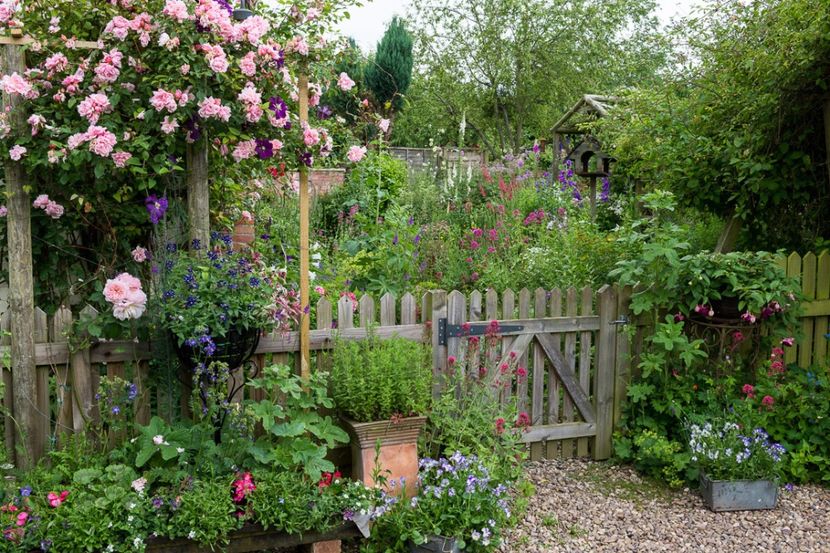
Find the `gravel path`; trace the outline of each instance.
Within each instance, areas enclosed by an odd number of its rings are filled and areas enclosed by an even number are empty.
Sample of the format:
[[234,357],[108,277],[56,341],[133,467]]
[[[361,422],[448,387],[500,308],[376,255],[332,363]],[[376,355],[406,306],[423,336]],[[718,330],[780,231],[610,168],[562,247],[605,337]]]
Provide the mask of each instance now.
[[781,491],[777,509],[769,511],[714,513],[705,508],[696,490],[670,491],[644,482],[631,468],[579,460],[557,461],[546,460],[529,464],[525,474],[537,489],[519,526],[510,531],[499,553],[690,552],[742,553],[747,552],[807,552],[830,553],[830,489],[812,486],[796,487],[791,492]]

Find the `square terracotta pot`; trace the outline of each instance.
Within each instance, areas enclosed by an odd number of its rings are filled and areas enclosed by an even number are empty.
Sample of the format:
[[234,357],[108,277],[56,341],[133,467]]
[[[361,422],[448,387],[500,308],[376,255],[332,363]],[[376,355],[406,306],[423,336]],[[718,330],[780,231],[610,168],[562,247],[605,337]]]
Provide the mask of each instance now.
[[[380,439],[380,454],[378,460],[381,472],[390,481],[405,478],[407,495],[411,497],[415,494],[419,465],[417,442],[422,429],[428,417],[421,416],[401,419],[359,423],[343,417],[344,425],[351,437],[352,463],[352,477],[372,487],[375,483],[372,477],[375,468],[376,444]],[[387,486],[387,492],[397,492],[400,488]]]

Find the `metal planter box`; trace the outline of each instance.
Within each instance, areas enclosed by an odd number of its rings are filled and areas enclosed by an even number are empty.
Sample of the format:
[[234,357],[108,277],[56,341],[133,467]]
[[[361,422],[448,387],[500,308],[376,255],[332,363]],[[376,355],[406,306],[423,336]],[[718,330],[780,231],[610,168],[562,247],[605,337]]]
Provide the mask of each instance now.
[[700,479],[700,489],[704,502],[709,509],[717,512],[726,511],[759,510],[773,509],[776,507],[778,492],[778,483],[770,480],[712,480],[701,472]]
[[454,538],[447,538],[439,536],[431,536],[426,543],[417,545],[410,541],[408,545],[410,553],[460,553],[460,548],[457,542]]

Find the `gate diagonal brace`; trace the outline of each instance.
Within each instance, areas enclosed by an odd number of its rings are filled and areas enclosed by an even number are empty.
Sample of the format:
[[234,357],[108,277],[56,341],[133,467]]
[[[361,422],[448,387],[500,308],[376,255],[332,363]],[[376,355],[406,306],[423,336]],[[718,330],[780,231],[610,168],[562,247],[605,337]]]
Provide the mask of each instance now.
[[[438,321],[438,344],[446,347],[448,338],[454,338],[474,336],[483,336],[492,328],[491,323],[468,323],[464,325],[449,324],[447,318],[440,318]],[[498,332],[519,332],[525,329],[523,325],[498,325]]]

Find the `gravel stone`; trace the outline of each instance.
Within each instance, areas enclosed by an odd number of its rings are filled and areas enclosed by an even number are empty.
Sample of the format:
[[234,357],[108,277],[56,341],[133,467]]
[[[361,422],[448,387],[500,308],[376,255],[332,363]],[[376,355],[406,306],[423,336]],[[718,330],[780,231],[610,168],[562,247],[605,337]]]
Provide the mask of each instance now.
[[509,530],[499,553],[630,553],[635,552],[698,553],[791,552],[830,553],[830,490],[816,486],[795,486],[792,491],[780,490],[777,508],[773,510],[715,513],[705,507],[696,489],[669,490],[643,480],[629,467],[578,459],[568,460],[546,460],[527,464],[526,476],[536,489],[525,514],[515,528]]

